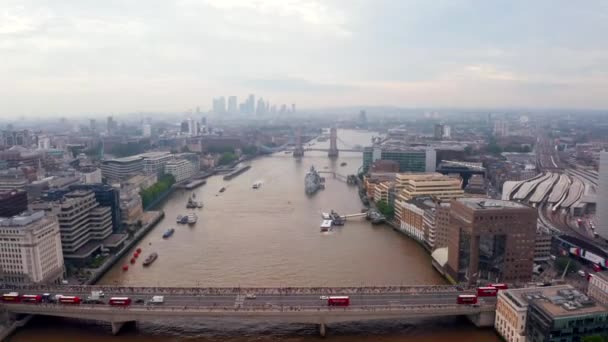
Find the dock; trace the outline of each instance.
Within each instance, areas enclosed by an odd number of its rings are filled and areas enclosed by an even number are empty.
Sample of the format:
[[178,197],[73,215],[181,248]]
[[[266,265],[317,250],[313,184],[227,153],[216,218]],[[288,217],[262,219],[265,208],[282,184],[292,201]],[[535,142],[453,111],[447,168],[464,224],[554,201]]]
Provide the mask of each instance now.
[[199,179],[197,180],[193,180],[186,183],[182,183],[175,186],[177,188],[182,189],[191,190],[198,187],[203,185],[206,184],[206,180],[204,179]]
[[251,167],[252,166],[248,165],[237,169],[227,174],[222,178],[225,180],[230,180],[235,177],[250,169]]

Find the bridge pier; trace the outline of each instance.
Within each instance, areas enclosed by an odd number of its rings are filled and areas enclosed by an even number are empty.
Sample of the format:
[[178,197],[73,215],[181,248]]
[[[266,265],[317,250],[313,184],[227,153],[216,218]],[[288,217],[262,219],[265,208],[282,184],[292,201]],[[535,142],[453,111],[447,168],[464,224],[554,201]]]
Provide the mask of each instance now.
[[493,311],[491,312],[481,312],[477,314],[473,315],[468,315],[467,317],[475,326],[479,328],[488,327],[493,327],[495,322],[495,312]]
[[319,326],[319,334],[321,337],[325,337],[326,335],[326,327],[325,323],[320,323]]
[[112,334],[114,335],[118,335],[124,326],[129,323],[135,323],[135,321],[126,321],[124,322],[111,322]]

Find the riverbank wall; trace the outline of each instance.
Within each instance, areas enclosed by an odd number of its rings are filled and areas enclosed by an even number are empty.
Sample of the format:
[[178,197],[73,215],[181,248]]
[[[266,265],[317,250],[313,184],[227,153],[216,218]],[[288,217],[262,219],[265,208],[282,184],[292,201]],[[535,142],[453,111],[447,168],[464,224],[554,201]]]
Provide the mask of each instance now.
[[164,211],[157,211],[152,219],[135,233],[131,239],[127,241],[123,247],[117,253],[112,256],[100,267],[94,271],[91,277],[87,280],[86,285],[93,285],[99,281],[105,274],[130,250],[144,237],[146,236],[149,231],[153,229],[164,216]]

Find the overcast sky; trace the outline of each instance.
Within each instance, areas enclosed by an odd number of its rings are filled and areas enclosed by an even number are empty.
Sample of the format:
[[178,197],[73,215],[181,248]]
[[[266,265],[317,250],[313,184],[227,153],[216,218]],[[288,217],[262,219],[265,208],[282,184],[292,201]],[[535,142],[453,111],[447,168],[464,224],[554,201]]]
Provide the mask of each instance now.
[[171,0],[0,0],[0,115],[70,115],[92,113],[146,111],[178,111],[196,107],[208,109],[214,96],[238,95],[240,103],[249,92],[268,99],[275,103],[297,103],[299,108],[333,106],[376,105],[448,107],[554,107],[608,108],[608,1],[534,0],[470,0]]

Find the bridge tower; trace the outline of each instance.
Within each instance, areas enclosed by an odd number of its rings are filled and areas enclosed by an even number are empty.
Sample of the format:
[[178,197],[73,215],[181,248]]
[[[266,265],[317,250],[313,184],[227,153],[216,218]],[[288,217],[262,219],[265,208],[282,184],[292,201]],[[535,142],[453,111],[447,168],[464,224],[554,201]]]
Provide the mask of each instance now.
[[334,157],[338,157],[339,153],[337,146],[337,128],[333,126],[330,130],[330,145],[328,153],[328,157],[332,158]]
[[296,128],[295,144],[295,148],[293,154],[294,157],[301,157],[304,155],[304,151],[302,141],[302,134],[301,127]]

